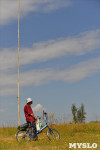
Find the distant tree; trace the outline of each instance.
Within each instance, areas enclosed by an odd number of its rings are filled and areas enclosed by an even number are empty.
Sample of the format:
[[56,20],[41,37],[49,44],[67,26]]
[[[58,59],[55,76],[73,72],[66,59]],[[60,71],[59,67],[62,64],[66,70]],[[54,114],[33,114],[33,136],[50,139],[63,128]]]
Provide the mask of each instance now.
[[77,109],[75,105],[76,104],[72,104],[71,110],[72,110],[73,119],[73,123],[77,123]]
[[77,111],[77,122],[80,123],[81,123],[81,119],[82,117],[81,113],[81,109],[80,107]]
[[84,111],[84,107],[83,103],[79,109],[78,108],[77,115],[77,119],[79,123],[84,123],[85,122],[86,114],[85,109]]
[[86,116],[86,114],[83,103],[81,106],[81,119],[82,123],[85,122]]

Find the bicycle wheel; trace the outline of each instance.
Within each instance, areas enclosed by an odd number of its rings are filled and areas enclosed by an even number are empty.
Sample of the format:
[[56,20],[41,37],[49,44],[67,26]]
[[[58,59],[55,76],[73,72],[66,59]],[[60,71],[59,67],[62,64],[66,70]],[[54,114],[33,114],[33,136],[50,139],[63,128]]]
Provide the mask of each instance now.
[[31,134],[25,134],[24,139],[25,142],[27,142],[31,141]]
[[23,131],[19,130],[16,134],[16,137],[17,141],[22,142],[26,139],[25,138],[26,131],[21,130]]
[[47,132],[47,137],[48,135],[49,140],[56,140],[60,139],[60,135],[58,131],[55,129],[49,128]]

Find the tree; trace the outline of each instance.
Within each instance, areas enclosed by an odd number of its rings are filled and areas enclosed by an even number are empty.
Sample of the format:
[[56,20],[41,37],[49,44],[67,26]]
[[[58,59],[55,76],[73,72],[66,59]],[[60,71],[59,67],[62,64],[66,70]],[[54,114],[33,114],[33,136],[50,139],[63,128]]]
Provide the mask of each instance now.
[[85,110],[84,109],[84,105],[82,103],[81,108],[80,106],[78,110],[75,105],[76,104],[72,104],[71,111],[72,109],[73,119],[73,123],[84,123],[85,122],[86,114]]
[[85,120],[86,116],[85,116],[86,114],[83,103],[81,106],[81,121],[82,123],[86,121]]
[[79,123],[81,123],[85,122],[86,115],[85,117],[86,113],[84,109],[84,105],[82,104],[80,108],[78,109],[77,114],[77,119]]
[[75,105],[76,104],[72,104],[71,111],[72,109],[73,119],[73,123],[77,123],[77,109]]
[[79,108],[77,112],[77,119],[78,123],[81,123],[81,119],[82,117],[81,112],[81,108]]

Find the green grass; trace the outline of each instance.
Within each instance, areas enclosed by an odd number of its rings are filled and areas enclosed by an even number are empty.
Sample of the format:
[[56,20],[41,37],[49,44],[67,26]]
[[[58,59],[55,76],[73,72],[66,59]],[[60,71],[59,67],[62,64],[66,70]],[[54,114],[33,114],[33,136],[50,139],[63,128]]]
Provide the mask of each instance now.
[[[38,141],[34,141],[26,143],[25,142],[21,143],[17,142],[16,140],[15,133],[17,132],[17,128],[13,127],[6,127],[0,128],[0,149],[3,150],[38,150],[69,150],[69,143],[97,143],[98,145],[98,146],[97,150],[100,150],[100,123],[88,123],[84,124],[62,124],[55,126],[53,124],[52,128],[54,128],[58,130],[60,134],[60,138],[61,137],[59,141],[49,141],[47,136],[46,135],[46,130],[40,134],[38,136],[39,140]],[[71,149],[73,150],[73,148]]]

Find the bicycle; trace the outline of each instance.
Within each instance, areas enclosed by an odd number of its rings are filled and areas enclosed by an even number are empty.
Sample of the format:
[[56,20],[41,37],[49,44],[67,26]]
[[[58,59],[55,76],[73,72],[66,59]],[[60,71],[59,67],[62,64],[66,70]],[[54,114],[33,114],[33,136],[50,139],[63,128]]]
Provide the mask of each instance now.
[[[31,129],[29,125],[26,123],[22,125],[22,126],[23,127],[19,126],[19,130],[16,134],[16,137],[17,141],[21,142],[22,141],[31,141],[31,130],[29,129]],[[56,140],[60,139],[60,135],[58,131],[56,129],[50,128],[47,122],[47,113],[45,113],[46,119],[46,123],[45,124],[40,130],[36,131],[36,136],[34,140],[36,140],[34,141],[38,140],[38,134],[39,134],[46,128],[48,128],[47,132],[47,136],[49,139],[50,140]]]

